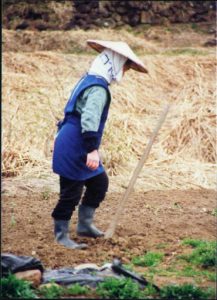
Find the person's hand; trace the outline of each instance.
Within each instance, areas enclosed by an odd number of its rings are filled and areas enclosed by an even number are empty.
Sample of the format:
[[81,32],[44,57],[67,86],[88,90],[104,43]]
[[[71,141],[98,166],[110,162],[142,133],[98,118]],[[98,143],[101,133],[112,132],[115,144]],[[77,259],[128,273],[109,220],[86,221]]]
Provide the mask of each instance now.
[[87,154],[87,158],[86,165],[88,167],[92,170],[96,170],[98,168],[99,164],[99,160],[100,160],[98,151],[96,150],[93,151]]

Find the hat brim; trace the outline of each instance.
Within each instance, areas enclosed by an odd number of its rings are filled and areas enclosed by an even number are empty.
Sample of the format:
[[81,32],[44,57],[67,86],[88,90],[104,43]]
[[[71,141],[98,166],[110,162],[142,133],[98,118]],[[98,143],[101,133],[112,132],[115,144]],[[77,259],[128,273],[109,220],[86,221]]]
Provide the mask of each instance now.
[[144,73],[148,73],[147,69],[141,64],[135,61],[131,58],[124,54],[120,51],[117,50],[119,49],[114,49],[111,47],[107,47],[103,45],[98,43],[98,42],[91,40],[87,40],[87,44],[92,48],[95,50],[100,53],[106,48],[107,48],[116,52],[124,56],[130,60],[130,68],[134,69],[136,71]]

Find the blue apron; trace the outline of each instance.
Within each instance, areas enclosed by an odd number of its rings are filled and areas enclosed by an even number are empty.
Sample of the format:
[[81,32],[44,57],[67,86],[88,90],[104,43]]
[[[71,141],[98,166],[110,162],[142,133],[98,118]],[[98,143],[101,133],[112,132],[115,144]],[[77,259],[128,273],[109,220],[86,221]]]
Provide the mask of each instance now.
[[106,80],[99,76],[86,74],[86,75],[82,77],[73,90],[64,110],[65,116],[63,120],[59,122],[59,128],[54,142],[53,163],[53,171],[61,176],[74,180],[85,180],[100,174],[100,173],[105,172],[101,162],[96,170],[92,170],[86,166],[87,152],[85,149],[83,142],[81,123],[81,118],[79,114],[73,113],[76,101],[79,96],[86,89],[92,86],[101,86],[105,88],[108,95],[108,99],[102,114],[99,127],[97,134],[97,149],[99,148],[104,128],[108,113],[111,97]]

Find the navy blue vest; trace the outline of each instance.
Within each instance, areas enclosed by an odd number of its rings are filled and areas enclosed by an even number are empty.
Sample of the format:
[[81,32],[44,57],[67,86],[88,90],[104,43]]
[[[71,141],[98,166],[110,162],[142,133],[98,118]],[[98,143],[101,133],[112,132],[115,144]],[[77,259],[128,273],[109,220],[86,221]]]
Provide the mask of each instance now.
[[108,84],[106,80],[102,77],[99,76],[86,74],[86,75],[81,78],[72,91],[71,95],[65,107],[64,111],[65,115],[72,112],[76,101],[79,95],[86,89],[92,86],[98,85],[104,87],[107,91],[110,97],[110,93],[108,89]]
[[101,163],[99,167],[94,171],[93,171],[86,166],[86,161],[87,153],[83,143],[83,138],[81,132],[81,124],[80,117],[73,113],[76,101],[79,96],[83,92],[88,88],[92,86],[101,86],[105,88],[108,95],[108,99],[105,107],[102,114],[99,127],[97,134],[97,148],[99,148],[104,128],[108,113],[110,102],[111,97],[107,81],[103,78],[99,76],[86,74],[86,75],[82,77],[73,90],[64,110],[65,117],[59,124],[59,129],[55,141],[54,145],[53,160],[53,171],[58,174],[64,177],[74,180],[84,180],[95,176],[105,171]]

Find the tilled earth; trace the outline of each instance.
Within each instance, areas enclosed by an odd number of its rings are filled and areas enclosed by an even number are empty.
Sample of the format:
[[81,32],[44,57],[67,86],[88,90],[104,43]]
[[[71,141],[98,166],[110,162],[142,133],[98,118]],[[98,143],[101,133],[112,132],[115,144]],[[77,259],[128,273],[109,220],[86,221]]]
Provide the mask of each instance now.
[[[24,196],[15,195],[11,196],[7,195],[3,195],[2,208],[2,252],[12,253],[18,255],[34,256],[40,259],[45,268],[73,267],[78,264],[89,263],[94,263],[100,266],[106,262],[111,262],[116,257],[121,259],[123,263],[129,263],[132,257],[143,254],[147,251],[154,251],[159,245],[166,244],[171,245],[166,249],[167,261],[175,253],[181,254],[180,241],[185,238],[191,238],[209,240],[214,240],[216,237],[216,220],[213,212],[216,207],[216,192],[212,190],[200,189],[196,190],[185,190],[153,191],[136,193],[132,193],[122,214],[113,238],[106,240],[102,238],[94,239],[82,238],[76,237],[75,231],[77,219],[77,210],[72,218],[70,234],[72,238],[78,242],[84,242],[88,244],[88,249],[84,250],[71,250],[59,245],[54,241],[53,226],[51,215],[52,210],[58,199],[58,193],[52,193],[48,194],[42,193],[33,193],[27,192]],[[122,199],[122,194],[118,193],[109,193],[100,208],[96,211],[95,220],[95,225],[105,231],[108,227],[116,210],[118,203]]]

